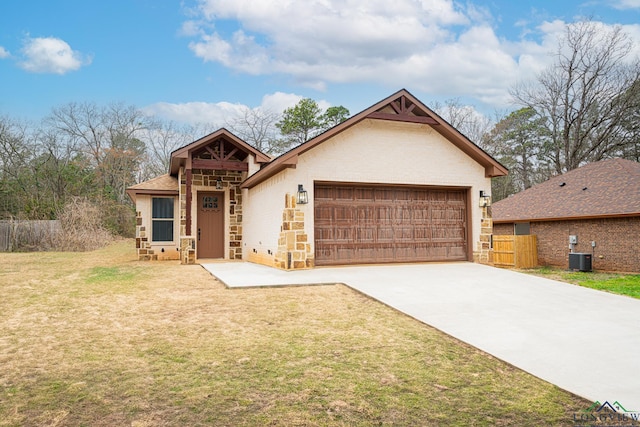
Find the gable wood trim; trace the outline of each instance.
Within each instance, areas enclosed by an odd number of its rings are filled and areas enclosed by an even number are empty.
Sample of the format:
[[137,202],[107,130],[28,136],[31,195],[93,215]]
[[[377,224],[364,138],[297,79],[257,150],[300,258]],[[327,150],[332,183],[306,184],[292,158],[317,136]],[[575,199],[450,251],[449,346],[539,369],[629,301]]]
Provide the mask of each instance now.
[[193,159],[191,167],[194,169],[221,170],[225,170],[240,171],[244,172],[248,171],[248,162],[243,162],[224,160]]
[[[300,145],[263,166],[260,170],[244,181],[241,188],[251,188],[291,166],[296,164],[298,156],[369,117],[373,114],[373,119],[378,119],[420,123],[421,117],[433,119],[437,124],[425,123],[432,125],[435,130],[477,162],[485,167],[485,177],[503,176],[507,174],[508,170],[491,156],[485,152],[409,93],[405,88],[363,111],[353,116],[349,119]],[[389,106],[399,114],[397,115],[390,113],[383,113],[379,111]],[[425,115],[408,115],[417,108]],[[406,107],[406,100],[411,102],[414,106]],[[396,105],[398,100],[401,105]]]
[[[296,168],[298,161],[298,154],[294,154],[296,155],[289,156],[276,164],[275,166],[271,167],[265,167],[248,178],[241,184],[240,188],[251,188],[255,186],[282,171],[288,168]],[[273,162],[269,164],[266,166],[271,166]],[[255,177],[258,175],[257,180]]]
[[228,161],[231,155],[235,154],[240,150],[248,154],[252,154],[255,158],[255,162],[259,164],[271,161],[271,157],[253,147],[236,136],[225,128],[222,128],[217,131],[203,137],[185,146],[178,149],[171,153],[170,169],[169,173],[172,175],[177,175],[180,166],[184,166],[189,167],[188,162],[193,152],[214,142],[218,139],[223,138],[235,147],[233,150],[223,158],[217,160]]
[[394,114],[379,112],[373,112],[367,116],[368,118],[393,121],[409,122],[426,124],[433,125],[440,125],[435,119],[425,116],[416,116],[406,115]]

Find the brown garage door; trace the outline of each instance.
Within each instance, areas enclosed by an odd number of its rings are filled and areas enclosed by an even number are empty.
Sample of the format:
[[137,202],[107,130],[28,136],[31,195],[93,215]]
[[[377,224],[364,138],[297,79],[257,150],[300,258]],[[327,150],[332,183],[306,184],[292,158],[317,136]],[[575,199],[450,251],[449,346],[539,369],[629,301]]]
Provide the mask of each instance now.
[[443,189],[329,184],[315,184],[315,247],[316,265],[338,265],[343,264],[459,260],[467,260],[467,224],[466,189]]

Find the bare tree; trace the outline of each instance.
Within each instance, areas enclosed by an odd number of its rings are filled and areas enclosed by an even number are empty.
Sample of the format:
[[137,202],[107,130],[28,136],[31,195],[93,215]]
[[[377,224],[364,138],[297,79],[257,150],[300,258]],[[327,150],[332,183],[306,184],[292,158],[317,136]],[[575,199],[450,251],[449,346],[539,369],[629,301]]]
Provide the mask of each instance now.
[[439,115],[455,128],[476,144],[482,146],[486,136],[492,129],[495,121],[491,118],[479,113],[473,106],[463,104],[460,99],[456,98],[446,99],[443,103],[435,101],[432,105],[432,109]]
[[516,102],[524,106],[533,108],[545,121],[551,135],[542,155],[551,162],[556,173],[562,173],[576,168],[587,162],[596,161],[621,153],[630,142],[630,134],[622,125],[623,120],[638,109],[638,100],[630,91],[640,79],[640,64],[636,58],[631,61],[632,41],[619,25],[610,29],[591,20],[567,25],[564,37],[560,40],[554,64],[538,75],[535,82],[516,85],[511,92]]
[[141,134],[141,138],[146,144],[147,149],[145,163],[138,177],[138,181],[143,181],[168,172],[171,155],[173,151],[194,141],[205,133],[199,126],[191,125],[180,125],[172,121],[168,121],[152,120],[149,125]]
[[139,135],[148,125],[148,118],[134,107],[121,104],[111,104],[106,107],[100,107],[92,103],[70,103],[64,106],[53,109],[52,114],[44,121],[60,138],[64,138],[68,144],[84,151],[91,160],[102,189],[107,194],[111,194],[117,201],[126,202],[125,191],[126,187],[136,182],[137,172],[142,162],[145,146],[139,139]]
[[285,147],[279,138],[279,134],[276,125],[280,118],[278,114],[270,110],[259,108],[252,109],[248,107],[243,107],[241,116],[231,120],[227,121],[226,125],[229,129],[232,132],[255,148],[265,153],[274,155],[282,153]]
[[27,124],[19,122],[7,116],[0,116],[0,177],[7,176],[15,177],[19,171],[27,165],[35,147],[29,143],[30,138]]
[[31,174],[28,173],[29,165],[34,154],[35,146],[32,142],[27,123],[22,123],[7,116],[0,116],[0,191],[2,203],[0,207],[3,211],[2,216],[16,215],[24,203],[18,199],[25,197],[29,194],[31,186]]

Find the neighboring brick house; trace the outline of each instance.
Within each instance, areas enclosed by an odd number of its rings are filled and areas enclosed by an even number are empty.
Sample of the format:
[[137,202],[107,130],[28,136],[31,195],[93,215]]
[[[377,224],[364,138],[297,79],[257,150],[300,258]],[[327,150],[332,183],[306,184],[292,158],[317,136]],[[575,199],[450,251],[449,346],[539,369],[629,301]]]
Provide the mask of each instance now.
[[405,90],[401,90],[301,145],[273,160],[223,128],[173,152],[168,174],[130,187],[127,191],[136,205],[138,258],[143,259],[173,258],[189,264],[207,258],[244,260],[286,269],[311,268],[317,265],[425,261],[489,261],[491,222],[483,195],[489,196],[492,177],[505,175],[508,170]]
[[[640,163],[621,159],[610,159],[589,164],[554,178],[493,204],[492,211],[495,235],[530,234],[537,235],[539,264],[567,267],[569,252],[592,253],[592,265],[594,269],[605,271],[640,272]],[[576,236],[578,243],[570,244],[569,236]]]

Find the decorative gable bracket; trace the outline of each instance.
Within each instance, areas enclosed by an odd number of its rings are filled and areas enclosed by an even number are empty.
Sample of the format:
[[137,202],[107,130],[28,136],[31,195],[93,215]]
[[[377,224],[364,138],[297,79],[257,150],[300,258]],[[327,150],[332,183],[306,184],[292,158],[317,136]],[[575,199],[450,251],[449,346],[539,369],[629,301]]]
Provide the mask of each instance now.
[[368,118],[386,120],[408,122],[419,123],[433,125],[438,125],[439,123],[425,111],[419,108],[416,104],[411,102],[404,94],[397,99],[387,104],[379,110],[372,112],[367,116]]

